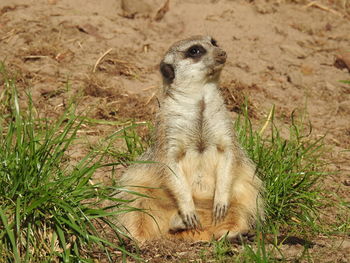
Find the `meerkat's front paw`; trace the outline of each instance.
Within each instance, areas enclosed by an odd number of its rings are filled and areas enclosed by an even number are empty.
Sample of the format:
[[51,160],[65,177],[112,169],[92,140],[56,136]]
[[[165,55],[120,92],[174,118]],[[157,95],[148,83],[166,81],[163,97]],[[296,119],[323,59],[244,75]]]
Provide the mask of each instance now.
[[213,212],[213,220],[214,224],[215,224],[223,220],[226,215],[228,211],[229,204],[225,202],[216,202],[214,203]]
[[182,212],[180,213],[184,223],[186,225],[187,229],[199,229],[201,228],[201,224],[198,216],[195,211],[185,211],[187,212]]

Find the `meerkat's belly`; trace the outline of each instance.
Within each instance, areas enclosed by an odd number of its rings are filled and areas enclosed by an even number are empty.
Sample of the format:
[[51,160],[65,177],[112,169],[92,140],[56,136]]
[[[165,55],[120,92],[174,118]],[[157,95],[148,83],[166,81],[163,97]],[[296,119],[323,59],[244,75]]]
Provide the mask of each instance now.
[[191,150],[187,151],[184,157],[179,161],[179,166],[186,178],[188,182],[191,187],[193,197],[196,199],[211,199],[214,197],[215,189],[215,183],[217,163],[217,155],[218,153],[216,147],[212,147],[201,153],[195,150]]
[[218,97],[213,94],[207,98],[203,95],[199,95],[198,98],[184,98],[180,97],[175,101],[182,101],[178,104],[175,103],[167,105],[171,111],[170,116],[176,116],[176,118],[169,118],[168,123],[168,140],[169,149],[175,149],[176,160],[180,169],[185,176],[191,188],[192,192],[194,198],[203,199],[213,199],[215,191],[217,165],[220,157],[226,149],[232,147],[232,139],[231,134],[232,124],[221,105],[222,104]]

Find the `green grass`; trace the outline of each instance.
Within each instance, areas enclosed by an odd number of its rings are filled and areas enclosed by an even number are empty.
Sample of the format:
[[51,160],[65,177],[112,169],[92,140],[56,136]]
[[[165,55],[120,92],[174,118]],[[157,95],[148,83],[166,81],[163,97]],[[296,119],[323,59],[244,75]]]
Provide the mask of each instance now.
[[143,138],[138,134],[137,130],[139,127],[146,126],[149,131],[153,129],[151,124],[146,122],[140,123],[134,123],[114,133],[106,139],[114,141],[117,140],[121,140],[125,143],[125,148],[111,147],[105,147],[105,151],[113,158],[117,160],[126,167],[131,163],[137,160],[137,159],[147,148],[151,146],[152,142],[148,139]]
[[341,80],[340,82],[347,84],[349,84],[350,86],[350,80]]
[[[303,114],[298,118],[292,115],[290,125],[286,127],[277,127],[274,118],[275,110],[273,106],[265,123],[261,128],[254,130],[248,116],[248,109],[245,105],[242,115],[235,122],[235,128],[240,141],[250,157],[257,164],[257,174],[263,181],[265,185],[266,218],[264,222],[258,222],[256,231],[258,239],[252,244],[244,244],[243,249],[238,258],[238,262],[285,262],[286,260],[281,249],[282,241],[289,236],[296,236],[306,241],[304,245],[304,251],[300,256],[296,256],[295,260],[303,260],[308,262],[310,260],[308,251],[309,247],[307,240],[323,230],[319,218],[319,211],[325,201],[321,194],[322,185],[321,180],[326,163],[321,159],[325,149],[322,138],[313,138],[311,124],[306,122]],[[286,129],[285,136],[280,135],[282,128]],[[269,236],[269,242],[264,239]]]
[[246,150],[251,159],[256,163],[258,176],[263,180],[266,189],[265,193],[266,209],[266,225],[276,226],[276,223],[282,225],[297,225],[299,229],[305,226],[308,230],[317,228],[318,211],[321,204],[320,183],[325,165],[321,157],[324,152],[323,141],[323,137],[317,139],[313,138],[311,125],[306,123],[302,116],[298,119],[293,116],[291,118],[291,124],[288,128],[288,135],[283,137],[280,132],[281,129],[277,127],[274,121],[274,107],[270,113],[269,117],[264,126],[256,131],[252,130],[252,125],[247,114],[247,109],[244,109],[243,114],[235,123],[235,128],[239,139],[242,145]]
[[104,259],[114,262],[113,258],[116,250],[129,254],[123,247],[113,243],[107,239],[103,229],[107,226],[118,238],[122,234],[109,218],[122,211],[111,212],[111,207],[104,205],[107,200],[115,203],[124,201],[113,198],[114,194],[120,190],[116,187],[110,187],[99,184],[93,184],[91,179],[96,170],[113,164],[103,164],[104,151],[92,151],[72,166],[70,161],[69,150],[73,149],[76,143],[77,133],[83,121],[80,117],[75,115],[74,107],[70,107],[57,121],[39,118],[28,94],[28,106],[26,110],[21,109],[14,80],[7,76],[4,66],[0,64],[1,89],[0,140],[0,262],[93,262],[94,257],[99,258],[102,253]]
[[[113,242],[106,237],[108,233],[120,238],[124,233],[114,225],[111,219],[116,214],[133,210],[126,205],[123,209],[106,205],[106,201],[125,204],[125,201],[113,198],[114,194],[121,190],[117,187],[91,183],[94,173],[99,169],[105,167],[113,167],[118,164],[127,165],[135,160],[152,142],[142,139],[137,131],[140,124],[131,125],[111,135],[98,147],[91,147],[90,152],[72,165],[69,154],[77,144],[77,133],[81,128],[82,123],[94,124],[95,120],[76,116],[73,105],[57,120],[40,119],[28,94],[28,108],[20,109],[15,81],[7,75],[4,66],[0,63],[0,83],[3,87],[0,92],[0,262],[49,262],[53,261],[70,262],[76,261],[91,262],[98,255],[111,262],[115,261],[115,251],[122,251],[125,255],[136,256],[122,248],[123,243]],[[266,189],[264,194],[266,202],[266,220],[258,226],[258,234],[263,236],[267,234],[278,236],[281,232],[285,235],[295,227],[303,237],[316,233],[319,229],[318,215],[322,200],[320,192],[320,181],[324,164],[321,160],[323,149],[322,138],[316,140],[312,135],[310,125],[301,118],[292,117],[286,137],[281,135],[281,127],[276,127],[273,108],[267,121],[262,127],[254,129],[247,113],[248,109],[244,105],[243,113],[234,124],[240,143],[257,165],[257,174],[264,182]],[[274,262],[284,258],[277,242],[271,246],[267,246],[264,239],[257,239],[253,245],[244,244],[239,255],[233,254],[231,246],[224,241],[214,242],[212,255],[217,262],[230,262],[233,256],[240,262]],[[125,149],[113,147],[112,141],[121,138],[125,143]],[[113,163],[103,163],[105,155],[117,161]],[[103,231],[107,225],[108,232]]]

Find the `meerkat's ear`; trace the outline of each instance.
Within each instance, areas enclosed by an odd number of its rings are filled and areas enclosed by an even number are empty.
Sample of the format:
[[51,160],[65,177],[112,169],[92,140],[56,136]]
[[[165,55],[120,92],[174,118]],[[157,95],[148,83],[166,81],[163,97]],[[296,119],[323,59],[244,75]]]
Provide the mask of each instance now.
[[160,65],[160,70],[163,77],[165,81],[169,84],[171,84],[175,77],[175,72],[173,66],[170,64],[166,64],[168,63],[161,62]]

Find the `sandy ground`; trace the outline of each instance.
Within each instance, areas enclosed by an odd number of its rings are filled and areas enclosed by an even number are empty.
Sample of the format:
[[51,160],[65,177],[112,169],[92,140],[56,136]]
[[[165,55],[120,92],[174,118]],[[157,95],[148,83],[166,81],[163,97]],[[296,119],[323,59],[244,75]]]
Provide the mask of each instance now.
[[[158,65],[167,48],[175,41],[192,35],[211,34],[228,53],[228,60],[222,75],[222,84],[232,115],[236,115],[238,105],[248,96],[253,116],[257,122],[264,120],[274,104],[278,120],[289,122],[293,111],[306,111],[312,125],[315,136],[327,135],[325,139],[329,149],[325,157],[329,164],[329,173],[324,177],[325,189],[331,196],[336,194],[345,202],[350,202],[350,152],[345,150],[350,148],[350,85],[339,82],[350,78],[350,0],[307,1],[259,0],[254,1],[234,0],[149,0],[106,0],[102,1],[80,0],[0,0],[0,60],[4,61],[10,70],[17,72],[17,83],[21,92],[30,87],[35,104],[43,115],[53,117],[64,111],[72,97],[79,101],[78,110],[97,120],[122,122],[131,118],[141,121],[151,120],[157,107],[156,96],[161,80],[158,71]],[[322,262],[350,262],[350,234],[344,236],[316,237],[317,245],[310,252]],[[100,125],[86,128],[85,135],[94,140],[117,129],[117,125]],[[323,217],[331,222],[338,212],[336,208],[327,207]],[[302,246],[285,247],[291,258],[302,251]],[[188,255],[180,247],[174,245],[172,254]],[[145,249],[145,257],[154,258],[154,251]],[[196,249],[192,249],[190,257],[196,258]]]

